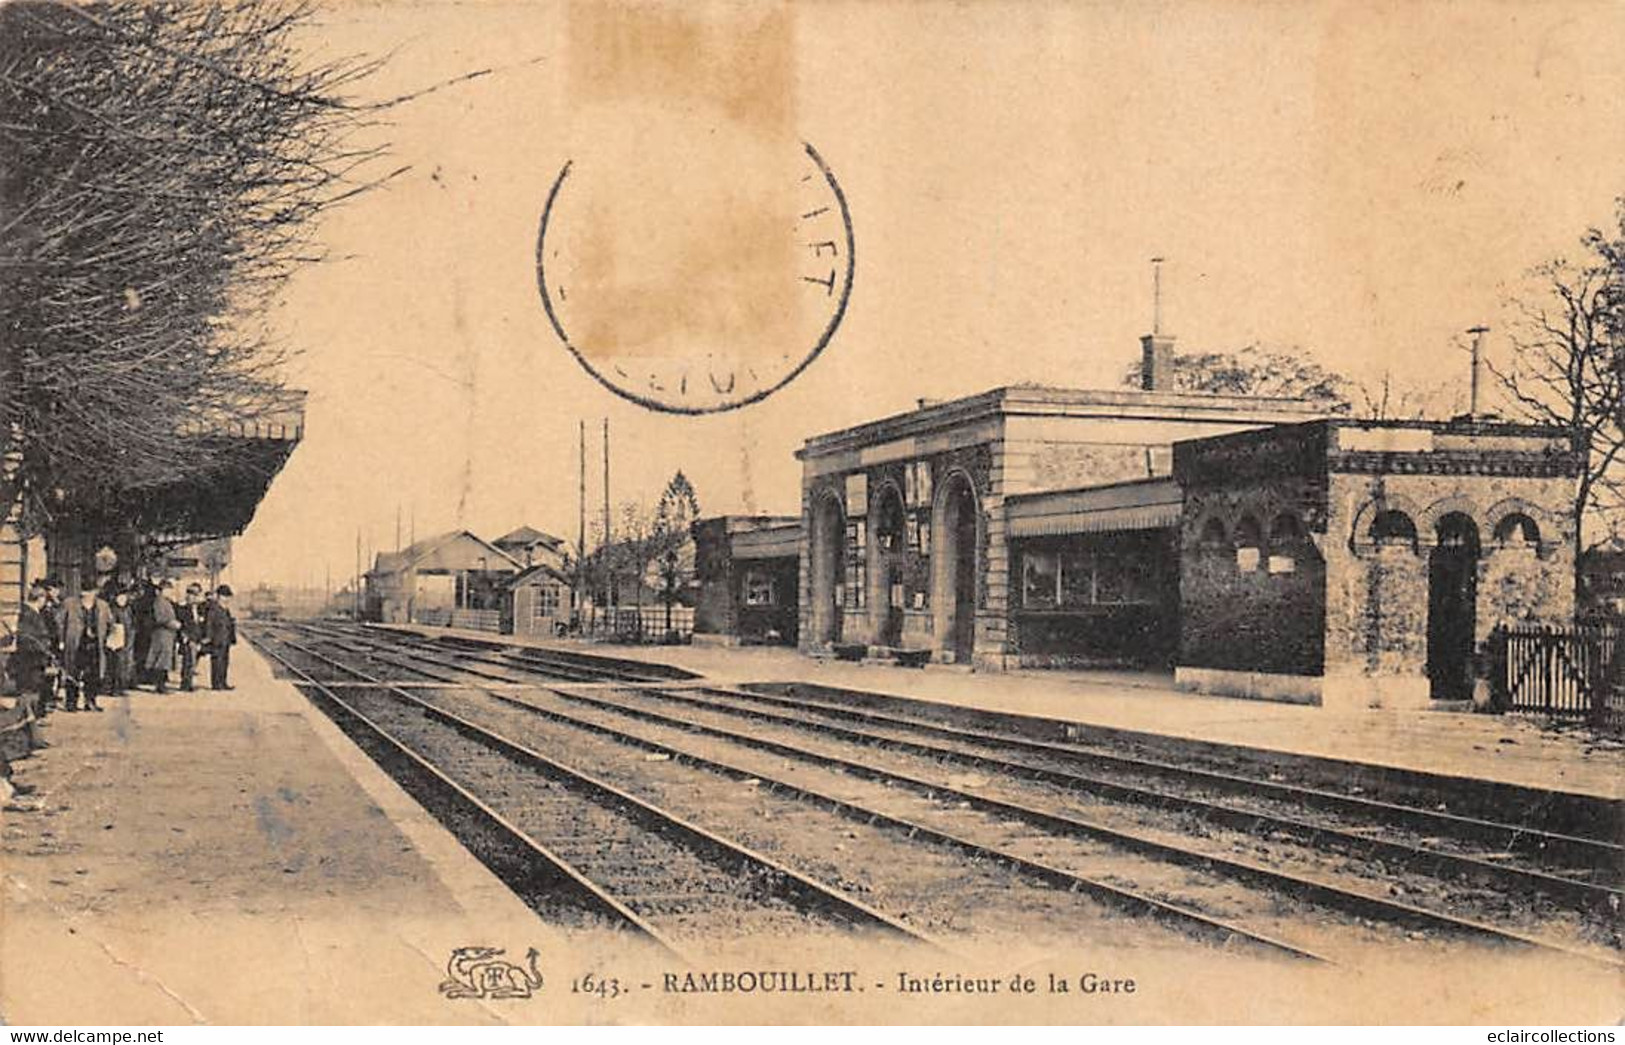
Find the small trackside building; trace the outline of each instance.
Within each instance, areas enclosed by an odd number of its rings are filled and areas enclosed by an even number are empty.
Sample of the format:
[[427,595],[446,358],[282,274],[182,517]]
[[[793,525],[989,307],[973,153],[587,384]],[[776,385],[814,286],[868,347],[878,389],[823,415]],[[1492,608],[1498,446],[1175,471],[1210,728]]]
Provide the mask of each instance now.
[[1177,626],[1167,618],[1177,599],[1170,547],[1178,521],[1170,490],[1174,442],[1308,420],[1321,412],[1302,400],[1181,393],[1162,389],[1170,338],[1147,338],[1142,390],[1084,390],[1025,385],[1005,387],[813,437],[796,454],[803,464],[802,549],[799,566],[800,648],[808,652],[852,646],[927,651],[934,660],[1000,669],[1016,665],[1144,659],[1139,640],[1152,639],[1151,659],[1171,660]]
[[695,641],[723,644],[797,644],[799,572],[803,531],[800,518],[793,516],[732,515],[699,520],[692,525],[698,588],[694,620]]
[[500,631],[508,583],[521,567],[498,547],[466,530],[454,530],[421,540],[398,552],[378,553],[373,569],[365,573],[365,619],[389,623],[413,623]]
[[1574,501],[1581,458],[1568,430],[1464,418],[1449,422],[1371,422],[1326,420],[1177,443],[1173,473],[1183,493],[1179,541],[1180,632],[1176,681],[1193,690],[1337,706],[1426,706],[1430,700],[1463,700],[1474,696],[1475,660],[1491,630],[1499,624],[1568,622],[1574,613]]
[[538,636],[559,636],[569,631],[574,617],[574,589],[570,578],[548,563],[538,563],[519,572],[508,584],[507,616],[503,623],[503,631],[510,634]]

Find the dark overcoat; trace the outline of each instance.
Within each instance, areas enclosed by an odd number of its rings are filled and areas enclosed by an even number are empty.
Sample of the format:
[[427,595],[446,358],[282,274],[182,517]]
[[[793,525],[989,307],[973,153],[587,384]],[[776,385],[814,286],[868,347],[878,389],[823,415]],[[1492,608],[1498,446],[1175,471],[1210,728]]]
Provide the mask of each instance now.
[[168,672],[174,667],[176,634],[181,626],[176,614],[173,602],[160,592],[153,601],[153,628],[144,665],[147,670]]
[[205,640],[210,649],[223,649],[236,643],[237,637],[234,616],[228,608],[217,600],[212,600],[207,603],[204,622]]
[[86,642],[94,644],[98,675],[105,674],[107,667],[107,652],[105,645],[112,621],[111,609],[99,596],[88,610],[76,599],[63,606],[61,639],[65,671],[77,671],[79,653]]

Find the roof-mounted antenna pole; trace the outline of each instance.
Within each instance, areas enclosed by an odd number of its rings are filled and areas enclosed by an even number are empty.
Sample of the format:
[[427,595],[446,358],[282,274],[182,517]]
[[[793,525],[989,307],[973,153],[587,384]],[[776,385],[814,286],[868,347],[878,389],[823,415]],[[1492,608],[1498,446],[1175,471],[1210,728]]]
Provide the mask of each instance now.
[[1479,325],[1468,329],[1467,333],[1472,335],[1469,407],[1468,416],[1475,419],[1480,415],[1481,373],[1483,363],[1482,340],[1484,334],[1488,332],[1488,326]]
[[1161,268],[1165,259],[1159,255],[1150,259],[1153,266],[1153,315],[1152,334],[1158,336],[1161,332],[1162,307],[1161,298]]

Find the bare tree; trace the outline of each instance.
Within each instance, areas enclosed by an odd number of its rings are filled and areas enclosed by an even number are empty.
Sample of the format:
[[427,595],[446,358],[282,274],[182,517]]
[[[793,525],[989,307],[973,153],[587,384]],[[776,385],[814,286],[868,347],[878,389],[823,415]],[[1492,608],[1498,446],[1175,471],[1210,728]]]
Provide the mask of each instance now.
[[0,420],[10,461],[5,503],[20,496],[32,530],[58,516],[125,512],[148,501],[143,492],[221,467],[232,441],[203,445],[185,436],[233,429],[287,409],[281,378],[286,355],[265,328],[266,307],[295,268],[321,258],[312,219],[402,172],[381,170],[383,113],[417,94],[371,103],[353,101],[349,93],[381,64],[367,57],[320,60],[306,55],[315,8],[305,0],[95,0],[67,4],[24,0],[0,5],[0,300],[7,302],[0,342]]
[[1516,415],[1529,422],[1571,428],[1585,457],[1572,509],[1577,557],[1617,536],[1625,526],[1625,199],[1618,200],[1618,230],[1614,234],[1591,228],[1581,239],[1584,254],[1576,261],[1558,258],[1532,269],[1530,289],[1509,302],[1514,318],[1509,332],[1510,358],[1503,366],[1490,365]]

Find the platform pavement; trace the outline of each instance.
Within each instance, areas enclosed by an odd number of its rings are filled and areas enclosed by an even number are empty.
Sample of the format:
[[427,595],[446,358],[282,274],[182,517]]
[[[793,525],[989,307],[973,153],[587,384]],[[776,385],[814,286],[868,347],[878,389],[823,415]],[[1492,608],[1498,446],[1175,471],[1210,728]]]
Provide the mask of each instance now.
[[911,668],[816,659],[782,647],[630,646],[413,626],[414,630],[667,663],[695,672],[721,684],[800,682],[1170,736],[1620,799],[1625,796],[1625,745],[1580,727],[1556,727],[1531,717],[1428,710],[1344,710],[1188,693],[1174,688],[1170,674],[1034,669],[983,673],[946,665]]
[[39,788],[37,811],[6,811],[0,851],[0,1018],[8,1025],[344,1023],[497,1023],[534,1018],[535,1011],[475,999],[447,1000],[437,992],[451,948],[473,944],[503,946],[520,961],[527,945],[555,955],[564,943],[305,699],[248,646],[233,658],[235,692],[108,697],[103,714],[53,714],[45,731],[53,747],[16,765],[18,779]]

